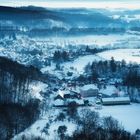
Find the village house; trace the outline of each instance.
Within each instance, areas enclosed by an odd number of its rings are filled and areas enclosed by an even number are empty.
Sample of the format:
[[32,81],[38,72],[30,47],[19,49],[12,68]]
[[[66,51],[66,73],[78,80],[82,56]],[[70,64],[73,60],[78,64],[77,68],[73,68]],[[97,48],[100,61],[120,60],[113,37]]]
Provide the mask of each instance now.
[[82,99],[81,101],[81,97],[80,94],[67,90],[58,90],[58,92],[57,92],[55,97],[54,100],[54,106],[60,107],[63,106],[69,106],[67,105],[71,102],[76,102],[78,106],[79,105],[83,105],[84,103]]
[[99,91],[96,85],[92,84],[87,84],[89,85],[84,85],[84,86],[80,88],[80,93],[83,98],[90,97],[96,97],[97,96]]

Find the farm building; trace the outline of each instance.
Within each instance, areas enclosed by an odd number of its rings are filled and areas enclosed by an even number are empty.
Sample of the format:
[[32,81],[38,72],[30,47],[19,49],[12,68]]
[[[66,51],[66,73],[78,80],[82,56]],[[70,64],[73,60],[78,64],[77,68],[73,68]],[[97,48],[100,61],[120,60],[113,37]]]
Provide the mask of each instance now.
[[56,93],[58,94],[54,97],[54,106],[58,107],[67,106],[70,104],[68,103],[74,102],[78,105],[83,105],[84,103],[82,99],[81,101],[80,94],[77,94],[77,93],[66,90],[60,90]]
[[128,97],[110,97],[106,98],[102,98],[102,104],[105,105],[121,105],[130,104],[130,98]]
[[81,96],[85,98],[88,97],[94,97],[98,95],[98,90],[97,86],[93,84],[88,84],[90,85],[86,85],[81,88],[80,91]]

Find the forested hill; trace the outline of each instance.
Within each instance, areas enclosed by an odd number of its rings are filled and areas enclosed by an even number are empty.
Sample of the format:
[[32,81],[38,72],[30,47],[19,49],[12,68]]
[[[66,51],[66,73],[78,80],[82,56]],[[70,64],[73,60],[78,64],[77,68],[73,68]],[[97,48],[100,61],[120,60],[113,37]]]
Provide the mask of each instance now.
[[9,59],[4,57],[0,57],[0,126],[1,126],[0,130],[0,134],[1,134],[0,138],[4,140],[8,140],[10,139],[16,134],[22,131],[33,123],[39,116],[39,108],[40,104],[39,100],[36,99],[31,96],[34,96],[30,93],[30,89],[29,87],[32,81],[34,80],[38,81],[41,74],[41,73],[38,69],[33,67],[34,66],[25,66]]
[[0,103],[20,103],[24,104],[30,100],[30,96],[28,92],[29,85],[32,81],[33,80],[39,80],[40,75],[41,77],[41,72],[36,68],[35,68],[32,66],[25,66],[16,62],[11,60],[4,57],[0,57]]
[[10,7],[0,6],[0,19],[3,20],[15,20],[13,21],[20,20],[25,20],[26,23],[27,20],[38,19],[44,19],[48,18],[57,19],[59,18],[52,12],[44,8],[38,7],[28,6],[30,7]]
[[[32,36],[37,34],[48,35],[52,35],[56,34],[56,32],[62,35],[80,35],[84,33],[85,34],[100,34],[119,33],[123,33],[127,31],[128,30],[139,30],[140,26],[139,26],[140,21],[136,18],[137,16],[140,12],[139,10],[135,11],[123,10],[119,12],[117,11],[112,12],[106,9],[74,9],[75,10],[69,9],[51,9],[36,7],[31,6],[27,7],[4,7],[0,6],[0,30],[3,31],[7,30],[9,31],[14,30],[19,31],[23,31],[24,28],[28,33],[26,34],[32,35]],[[131,12],[135,13],[134,17],[131,16]],[[117,14],[117,19],[116,17]]]
[[[97,26],[97,24],[103,25],[102,22],[103,20],[104,22],[104,24],[108,24],[118,22],[107,16],[95,10],[92,11],[92,12],[86,9],[75,9],[74,11],[76,12],[72,12],[74,10],[69,9],[49,9],[37,7],[30,6],[28,7],[16,7],[18,8],[12,7],[2,7],[1,5],[0,10],[0,17],[1,23],[2,25],[4,20],[5,22],[6,20],[5,25],[10,26],[14,25],[19,26],[25,26],[29,28],[29,29],[40,28],[45,29],[49,29],[53,27],[61,28],[64,27],[65,29],[70,28],[78,28],[83,26],[87,27],[92,27]],[[10,25],[9,22],[7,22],[10,21]]]
[[26,78],[27,77],[33,79],[35,78],[35,75],[40,74],[42,73],[36,68],[32,66],[26,66],[22,64],[17,63],[19,62],[13,61],[5,57],[0,56],[0,70],[4,72],[7,72],[15,76],[16,77]]

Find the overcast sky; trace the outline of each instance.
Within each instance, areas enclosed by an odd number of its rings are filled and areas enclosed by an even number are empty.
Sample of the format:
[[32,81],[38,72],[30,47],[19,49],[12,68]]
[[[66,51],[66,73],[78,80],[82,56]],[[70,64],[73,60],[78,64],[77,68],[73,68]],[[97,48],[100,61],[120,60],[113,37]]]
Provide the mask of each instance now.
[[80,7],[89,8],[119,8],[136,9],[140,9],[140,0],[0,0],[0,5],[3,6],[15,6],[13,7],[20,6],[29,6],[27,5],[39,6],[53,8],[82,8]]

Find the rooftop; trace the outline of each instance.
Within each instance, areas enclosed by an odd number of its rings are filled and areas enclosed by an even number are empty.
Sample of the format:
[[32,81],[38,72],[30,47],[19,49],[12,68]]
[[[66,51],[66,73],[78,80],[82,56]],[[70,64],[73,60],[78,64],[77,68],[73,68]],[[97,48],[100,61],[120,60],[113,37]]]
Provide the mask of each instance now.
[[89,85],[85,85],[80,89],[83,90],[96,89],[98,90],[97,86],[93,84],[87,84]]

